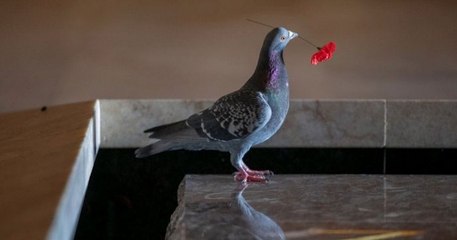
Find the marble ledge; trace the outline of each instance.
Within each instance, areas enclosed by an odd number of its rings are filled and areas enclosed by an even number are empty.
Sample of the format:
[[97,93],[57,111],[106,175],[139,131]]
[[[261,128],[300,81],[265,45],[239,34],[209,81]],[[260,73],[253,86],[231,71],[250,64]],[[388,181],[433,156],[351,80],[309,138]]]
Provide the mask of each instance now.
[[[457,100],[323,100],[297,99],[291,101],[289,113],[282,128],[268,141],[259,147],[325,147],[336,148],[340,147],[375,148],[389,147],[396,148],[457,148]],[[101,147],[116,148],[136,147],[147,144],[151,141],[141,132],[148,128],[162,124],[183,119],[211,105],[214,101],[208,100],[168,100],[153,99],[149,100],[100,100],[101,124]]]
[[179,190],[179,205],[172,217],[167,230],[167,239],[241,239],[373,239],[457,239],[457,191],[454,187],[457,183],[457,176],[429,176],[335,175],[276,175],[269,184],[251,184],[243,186],[233,181],[232,176],[210,175],[189,175],[184,178]]
[[432,101],[416,100],[387,101],[386,109],[388,109],[387,113],[386,140],[387,147],[408,148],[428,148],[457,147],[457,101],[451,101],[440,100]]
[[[282,128],[268,141],[261,145],[261,147],[382,147],[384,143],[384,100],[347,100],[343,101],[337,100],[326,100],[322,101],[310,100],[292,100],[288,115]],[[194,113],[202,110],[211,105],[214,101],[182,100],[101,100],[101,117],[102,147],[116,148],[123,147],[136,147],[147,144],[150,140],[141,132],[145,129],[158,125],[184,119]]]

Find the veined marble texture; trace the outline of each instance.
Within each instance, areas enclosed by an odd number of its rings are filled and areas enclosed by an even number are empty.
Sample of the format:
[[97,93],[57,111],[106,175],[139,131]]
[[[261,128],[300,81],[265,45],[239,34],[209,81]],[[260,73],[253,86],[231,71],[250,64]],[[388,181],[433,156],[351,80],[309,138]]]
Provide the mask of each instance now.
[[194,113],[200,111],[214,103],[211,101],[171,100],[100,100],[101,128],[101,147],[110,148],[116,148],[137,147],[147,145],[151,140],[143,131],[155,126],[181,120],[188,117]]
[[288,115],[283,126],[269,141],[265,142],[262,146],[273,147],[382,147],[384,143],[384,101],[380,100],[293,100],[291,103]]
[[172,217],[167,233],[167,239],[347,239],[457,239],[457,176],[440,176],[344,175],[284,175],[276,176],[267,184],[250,184],[246,187],[234,182],[231,176],[199,175],[187,175],[182,183],[179,192],[179,205]]
[[[457,148],[457,100],[356,100],[324,100],[296,99],[291,101],[289,112],[281,129],[269,140],[258,146],[263,147],[312,147],[333,148],[344,147],[367,148],[397,147],[404,148]],[[144,146],[152,141],[142,131],[155,126],[185,119],[194,113],[209,107],[215,101],[211,100],[180,100],[151,99],[147,100],[100,100],[101,128],[101,147],[110,148],[123,148]]]
[[[382,147],[384,143],[384,101],[380,100],[325,100],[321,101],[313,100],[292,100],[289,112],[284,124],[275,136],[260,146],[267,147]],[[211,105],[214,101],[204,100],[100,100],[101,112],[101,147],[136,147],[148,144],[150,140],[142,131],[154,126],[184,119],[197,112]]]
[[443,100],[428,101],[424,100],[399,100],[397,101],[388,101],[386,108],[388,108],[386,133],[387,137],[387,147],[431,148],[450,147],[457,148],[457,104],[455,101]]

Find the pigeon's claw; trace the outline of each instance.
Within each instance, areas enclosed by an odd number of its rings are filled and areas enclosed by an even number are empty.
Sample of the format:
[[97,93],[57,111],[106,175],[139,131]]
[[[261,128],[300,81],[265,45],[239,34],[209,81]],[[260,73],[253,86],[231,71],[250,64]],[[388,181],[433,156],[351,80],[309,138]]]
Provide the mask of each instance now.
[[268,182],[273,175],[272,171],[267,170],[259,171],[249,170],[247,171],[239,171],[234,173],[234,177],[235,181],[239,181],[244,183],[251,182],[257,182],[264,183]]
[[243,162],[241,165],[242,170],[246,172],[248,175],[263,176],[269,179],[270,177],[274,175],[274,173],[272,171],[268,170],[252,170]]
[[250,175],[264,176],[268,178],[269,178],[275,174],[272,171],[268,170],[255,170],[247,169],[246,172]]

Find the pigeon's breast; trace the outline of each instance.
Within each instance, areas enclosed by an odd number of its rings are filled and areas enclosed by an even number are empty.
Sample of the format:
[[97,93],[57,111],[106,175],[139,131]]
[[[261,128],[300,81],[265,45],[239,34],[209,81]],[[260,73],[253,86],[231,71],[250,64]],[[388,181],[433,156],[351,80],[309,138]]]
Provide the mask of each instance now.
[[271,117],[268,123],[261,129],[255,133],[253,140],[253,145],[262,143],[267,140],[275,134],[279,129],[282,125],[286,117],[289,107],[289,91],[288,86],[284,86],[286,87],[281,90],[273,93],[267,93],[265,97],[266,97],[268,103],[271,109],[272,113]]

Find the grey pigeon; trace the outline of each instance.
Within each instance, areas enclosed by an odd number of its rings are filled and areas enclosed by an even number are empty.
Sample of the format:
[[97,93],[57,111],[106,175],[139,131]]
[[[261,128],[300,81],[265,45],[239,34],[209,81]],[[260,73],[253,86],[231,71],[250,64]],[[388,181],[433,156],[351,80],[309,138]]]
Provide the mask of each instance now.
[[269,32],[266,36],[261,50],[255,71],[249,80],[238,90],[224,96],[217,100],[212,106],[181,121],[159,126],[146,130],[145,133],[151,133],[150,138],[159,140],[149,145],[138,149],[135,153],[137,158],[145,157],[166,151],[182,149],[191,150],[211,150],[226,151],[230,153],[232,165],[238,170],[235,174],[235,180],[244,182],[251,181],[263,182],[268,180],[272,174],[270,170],[255,171],[248,168],[243,161],[243,157],[250,148],[267,140],[278,130],[283,123],[289,108],[289,96],[288,77],[283,57],[283,52],[289,41],[299,35],[282,27],[278,27]]

